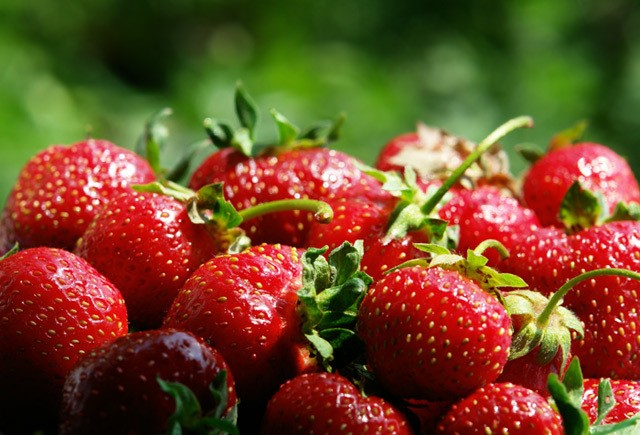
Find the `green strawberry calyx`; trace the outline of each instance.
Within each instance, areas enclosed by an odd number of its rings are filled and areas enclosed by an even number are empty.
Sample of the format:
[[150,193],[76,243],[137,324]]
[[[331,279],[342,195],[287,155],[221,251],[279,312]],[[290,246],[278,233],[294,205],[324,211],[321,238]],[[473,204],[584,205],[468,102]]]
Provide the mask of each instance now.
[[347,242],[332,251],[325,257],[328,248],[310,248],[303,254],[302,261],[303,265],[302,286],[298,292],[298,312],[302,320],[302,331],[319,361],[326,370],[331,371],[336,367],[342,367],[355,360],[362,352],[362,344],[355,331],[358,309],[360,304],[373,280],[369,275],[359,269],[363,253],[363,241],[356,241],[353,245]]
[[601,276],[616,276],[640,280],[640,274],[627,269],[609,268],[604,268],[585,272],[569,280],[548,298],[535,291],[527,290],[515,290],[508,293],[505,297],[507,310],[512,317],[517,316],[520,327],[513,335],[509,359],[516,359],[529,353],[536,348],[540,348],[536,359],[540,365],[545,365],[553,359],[558,351],[562,352],[561,370],[565,369],[568,362],[568,357],[571,346],[572,336],[574,332],[580,337],[584,334],[583,326],[578,318],[569,310],[561,306],[562,300],[573,287],[581,282]]
[[238,435],[239,431],[237,427],[237,402],[228,411],[228,398],[227,375],[226,370],[221,370],[209,386],[209,390],[214,399],[215,406],[210,412],[204,413],[198,400],[193,391],[183,384],[175,382],[167,382],[159,378],[157,380],[162,390],[173,398],[175,402],[175,412],[169,417],[167,433],[172,435],[187,434],[219,434]]
[[261,144],[256,142],[256,131],[259,120],[259,112],[256,104],[244,88],[241,82],[237,82],[234,100],[236,113],[240,126],[235,129],[227,123],[213,118],[205,118],[204,123],[205,131],[211,143],[219,149],[231,147],[248,157],[255,157],[259,155],[275,155],[288,150],[305,148],[322,147],[338,139],[345,118],[344,114],[339,115],[336,120],[318,122],[302,130],[275,109],[271,109],[270,113],[276,125],[278,135],[278,139],[276,143]]
[[522,288],[528,285],[519,277],[509,273],[501,273],[487,265],[488,259],[483,254],[486,249],[491,248],[496,249],[504,259],[508,256],[508,251],[499,241],[489,239],[484,241],[473,250],[468,250],[466,257],[453,253],[448,249],[440,245],[431,243],[415,243],[414,246],[421,251],[431,254],[430,257],[414,259],[403,263],[389,270],[388,273],[400,268],[418,265],[429,267],[438,267],[449,270],[454,270],[477,283],[481,288],[498,299],[505,306],[505,301],[501,291],[507,288]]
[[565,194],[562,201],[558,216],[567,234],[573,234],[592,227],[615,221],[627,220],[640,221],[640,204],[619,202],[616,206],[612,213],[608,213],[608,209],[604,197],[601,192],[596,192],[586,188],[579,180],[574,181]]
[[564,432],[568,435],[610,434],[625,435],[632,435],[640,432],[640,413],[617,423],[602,424],[603,420],[615,405],[615,396],[612,391],[610,380],[606,378],[602,379],[598,387],[598,407],[596,421],[591,425],[588,415],[582,408],[584,389],[584,381],[578,358],[574,357],[568,367],[561,381],[556,373],[549,374],[548,389],[551,394],[553,406],[557,409],[562,418]]
[[418,185],[415,170],[408,165],[405,169],[403,177],[395,172],[386,172],[369,167],[361,166],[362,170],[382,183],[382,187],[398,198],[396,205],[388,221],[384,243],[404,237],[410,231],[425,231],[431,242],[449,248],[455,247],[458,239],[458,229],[454,226],[448,226],[446,221],[438,218],[436,214],[439,207],[446,199],[451,188],[462,179],[468,169],[480,160],[482,156],[507,134],[519,128],[533,127],[533,120],[527,116],[521,116],[507,121],[491,133],[467,155],[463,162],[445,179],[440,187],[429,189],[425,193]]

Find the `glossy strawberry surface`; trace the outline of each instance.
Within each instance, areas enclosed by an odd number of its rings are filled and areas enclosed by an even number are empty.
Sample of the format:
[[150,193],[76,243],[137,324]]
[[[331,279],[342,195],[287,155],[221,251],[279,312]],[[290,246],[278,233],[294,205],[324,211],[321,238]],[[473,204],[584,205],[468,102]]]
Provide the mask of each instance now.
[[286,382],[270,400],[262,424],[261,433],[265,435],[288,433],[304,434],[317,433],[336,433],[411,434],[412,430],[406,417],[385,400],[374,396],[365,397],[346,378],[334,373],[311,373],[298,376]]
[[4,240],[4,251],[17,242],[22,248],[41,246],[59,247],[71,250],[93,218],[112,197],[124,191],[129,191],[131,184],[141,184],[153,181],[155,177],[153,170],[143,158],[106,140],[89,139],[68,146],[54,145],[35,155],[22,169],[6,202],[0,222],[0,241]]
[[461,397],[479,387],[495,380],[506,363],[511,341],[510,320],[504,307],[476,283],[457,272],[434,267],[413,266],[396,270],[377,282],[363,300],[358,316],[358,332],[366,344],[368,360],[374,373],[387,390],[397,397],[430,400],[449,400]]
[[233,377],[221,355],[201,339],[187,332],[168,329],[135,332],[104,345],[82,359],[67,377],[63,391],[63,401],[60,434],[94,433],[99,434],[134,433],[162,433],[168,429],[167,424],[176,407],[175,400],[161,389],[158,378],[166,382],[178,382],[188,387],[199,400],[205,413],[216,405],[208,387],[222,369],[227,372],[227,409],[236,404],[236,398]]
[[129,319],[140,328],[160,327],[165,314],[182,285],[195,269],[218,253],[223,247],[207,231],[205,225],[196,225],[190,220],[184,204],[168,196],[158,194],[129,192],[115,197],[107,208],[98,214],[78,243],[75,252],[88,261],[115,284],[123,294],[129,311]]
[[34,415],[28,422],[35,423],[46,420],[46,416],[56,419],[60,392],[65,376],[77,361],[96,347],[127,333],[127,313],[124,301],[118,289],[84,260],[69,252],[55,248],[42,247],[23,250],[0,261],[0,389],[4,392],[0,397],[0,422],[5,422],[17,416]]
[[282,245],[270,245],[266,244],[250,248],[240,253],[217,256],[205,263],[187,280],[174,301],[164,321],[164,326],[188,330],[202,337],[222,354],[234,373],[240,399],[248,401],[261,400],[273,393],[281,383],[313,365],[300,330],[301,321],[296,311],[297,293],[301,286],[302,273],[301,250]]

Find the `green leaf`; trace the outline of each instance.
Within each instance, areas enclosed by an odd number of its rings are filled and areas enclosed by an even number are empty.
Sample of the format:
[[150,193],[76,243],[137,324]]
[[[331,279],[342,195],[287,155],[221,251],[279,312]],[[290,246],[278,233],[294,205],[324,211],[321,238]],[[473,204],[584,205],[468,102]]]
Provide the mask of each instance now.
[[244,155],[249,156],[253,156],[256,151],[254,149],[255,144],[252,137],[252,133],[249,129],[245,128],[238,128],[233,134],[231,141],[232,146],[236,149],[240,150]]
[[606,218],[605,222],[609,222],[629,220],[634,221],[640,221],[640,204],[636,203],[630,203],[618,202],[612,214]]
[[515,151],[525,159],[530,164],[534,163],[538,160],[545,154],[543,150],[532,144],[520,144],[515,146]]
[[228,125],[211,118],[206,118],[203,123],[208,137],[216,148],[221,149],[229,147],[232,145],[232,139],[234,135],[232,128]]
[[594,423],[596,425],[600,425],[609,412],[614,408],[615,404],[615,398],[613,394],[612,387],[609,379],[604,378],[600,380],[598,388],[598,410],[597,417]]
[[0,256],[0,261],[1,261],[18,252],[19,250],[19,244],[17,243],[15,243],[10,249]]
[[168,425],[171,429],[171,433],[182,433],[181,428],[185,427],[190,427],[202,414],[202,410],[199,401],[192,391],[188,387],[181,383],[167,382],[157,377],[157,381],[160,385],[161,389],[175,400],[175,411],[169,419]]
[[242,127],[244,127],[247,131],[248,138],[253,141],[256,126],[258,121],[258,114],[257,107],[240,82],[238,82],[236,86],[235,99],[235,105],[236,113]]
[[167,173],[165,177],[166,179],[174,182],[178,182],[185,179],[188,174],[191,165],[196,155],[202,150],[211,145],[206,141],[200,141],[190,145],[187,149],[186,152],[178,161]]
[[561,383],[555,372],[550,375],[548,381],[548,389],[553,399],[554,403],[562,417],[564,430],[566,435],[583,435],[589,433],[589,420],[587,414],[581,409],[583,390],[584,392],[583,379],[578,359],[574,358],[570,364]]
[[616,423],[604,425],[592,426],[589,433],[595,435],[608,435],[612,434],[619,435],[636,435],[640,433],[640,413],[638,413],[626,420]]
[[239,225],[243,220],[241,216],[231,204],[224,198],[223,187],[223,183],[215,183],[203,187],[197,192],[195,198],[188,202],[187,206],[190,219],[195,223],[200,224],[214,224],[223,229],[233,228]]
[[[298,309],[303,322],[302,331],[319,357],[321,364],[329,371],[334,366],[345,365],[354,354],[347,347],[360,348],[356,343],[360,340],[355,333],[358,308],[372,281],[371,277],[359,269],[363,251],[362,240],[352,244],[346,242],[328,254],[328,259],[324,259],[327,248],[310,248],[303,254],[302,261],[303,266],[302,285],[298,292]],[[340,357],[336,361],[336,354]]]
[[276,123],[278,130],[279,139],[278,141],[279,145],[285,145],[289,144],[294,141],[297,137],[299,133],[299,128],[292,124],[289,120],[276,110],[272,109],[270,112],[274,119]]
[[562,131],[553,136],[550,142],[549,149],[554,150],[570,146],[578,141],[584,134],[588,126],[588,124],[585,120],[581,120],[573,126]]
[[575,181],[570,187],[564,196],[559,213],[559,219],[563,224],[568,233],[572,234],[591,227],[598,225],[603,222],[606,216],[607,210],[604,198],[600,192],[593,192],[583,187],[579,181]]

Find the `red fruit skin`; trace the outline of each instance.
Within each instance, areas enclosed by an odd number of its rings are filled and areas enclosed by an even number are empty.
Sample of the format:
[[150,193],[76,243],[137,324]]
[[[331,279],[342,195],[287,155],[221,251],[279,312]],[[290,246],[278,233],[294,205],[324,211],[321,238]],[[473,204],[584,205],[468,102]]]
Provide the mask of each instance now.
[[100,347],[82,359],[67,376],[63,391],[60,434],[166,433],[168,419],[175,411],[175,400],[161,389],[157,381],[158,377],[167,382],[179,382],[190,388],[199,400],[205,414],[215,405],[208,387],[220,371],[227,370],[228,410],[234,405],[237,399],[232,374],[221,355],[199,338],[187,332],[168,329],[135,332]]
[[168,196],[151,193],[129,192],[115,197],[107,208],[98,214],[78,243],[75,252],[88,261],[118,287],[125,299],[131,323],[142,329],[156,328],[160,326],[167,311],[180,288],[195,269],[222,249],[203,225],[191,223],[185,206],[180,202]]
[[333,373],[310,373],[298,376],[284,383],[270,400],[267,407],[260,434],[271,435],[290,433],[300,434],[323,433],[338,433],[409,434],[413,433],[406,417],[383,399],[375,396],[363,397],[357,388],[341,375]]
[[602,193],[609,210],[612,212],[618,202],[640,202],[640,191],[637,180],[632,170],[624,158],[606,146],[599,144],[586,142],[551,151],[533,164],[525,175],[522,189],[524,202],[534,210],[543,226],[553,226],[562,227],[558,215],[563,197],[573,182],[578,180],[588,189]]
[[[610,380],[610,382],[615,402],[613,409],[609,412],[603,420],[601,424],[613,424],[627,419],[640,412],[640,382],[633,380]],[[584,386],[582,408],[588,415],[590,423],[594,423],[597,419],[598,401],[598,386],[601,379],[589,378],[585,378],[583,382]]]
[[[502,372],[495,381],[500,383],[508,382],[525,387],[532,390],[545,397],[551,396],[547,386],[548,377],[551,373],[558,375],[561,380],[564,375],[562,368],[562,355],[559,351],[554,358],[547,364],[540,364],[537,359],[539,348],[536,348],[531,352],[519,358],[508,361],[504,367]],[[571,356],[570,354],[567,360],[570,360]]]
[[[189,183],[190,188],[196,190],[207,184],[224,181],[224,195],[238,210],[269,201],[296,198],[306,198],[324,200],[336,197],[363,197],[374,200],[378,198],[389,198],[390,194],[382,190],[379,182],[356,167],[356,159],[346,154],[326,148],[311,148],[283,152],[277,155],[249,158],[236,151],[224,149],[211,155],[195,170]],[[306,236],[309,223],[313,221],[313,213],[300,211],[273,213],[246,221],[242,226],[254,244],[269,243],[279,243],[292,246],[301,246]]]
[[0,261],[0,392],[0,431],[13,432],[2,425],[17,421],[18,427],[23,428],[30,423],[37,424],[56,419],[59,407],[59,396],[65,376],[78,359],[103,343],[108,342],[128,332],[126,307],[118,289],[85,261],[70,252],[55,248],[42,247],[26,249]]
[[510,319],[504,308],[495,298],[484,291],[474,282],[453,271],[415,266],[395,270],[374,284],[363,300],[359,310],[357,329],[366,346],[368,361],[379,382],[395,397],[436,401],[455,400],[496,379],[506,363],[511,342]]
[[396,162],[398,156],[403,150],[414,149],[418,152],[421,147],[421,143],[420,138],[417,132],[410,132],[408,133],[401,134],[393,138],[383,146],[376,159],[375,166],[378,169],[382,171],[392,171],[403,172],[406,165]]
[[[510,252],[519,234],[529,233],[540,226],[538,219],[532,210],[521,205],[518,200],[503,193],[500,189],[488,185],[472,189],[460,189],[456,191],[456,195],[439,210],[438,215],[450,224],[459,226],[459,242],[456,250],[466,255],[467,249],[474,249],[482,242],[487,239],[494,239],[500,241]],[[500,262],[500,254],[492,248],[483,253],[489,260],[489,265],[494,266]]]
[[360,268],[375,280],[379,280],[391,268],[411,259],[424,257],[424,252],[413,247],[413,243],[428,243],[428,236],[424,232],[414,231],[401,238],[388,241],[384,240],[388,221],[393,205],[392,201],[377,203],[366,200],[358,199],[340,198],[328,202],[334,212],[334,216],[331,222],[326,225],[315,221],[310,224],[305,247],[319,247],[328,246],[327,253],[338,247],[345,241],[352,243],[362,239],[364,252]]
[[239,396],[244,403],[266,401],[282,382],[302,372],[315,369],[300,329],[301,321],[296,311],[297,301],[297,291],[301,288],[302,266],[300,259],[303,251],[283,245],[265,245],[252,247],[238,254],[216,256],[197,269],[178,293],[164,321],[164,326],[190,331],[202,337],[221,353],[233,371]]
[[549,404],[546,398],[529,389],[509,383],[493,383],[480,388],[452,406],[437,426],[436,434],[456,434],[465,435],[470,434],[511,433],[561,435],[564,433],[561,417]]
[[405,405],[408,411],[417,418],[417,432],[421,435],[430,435],[435,432],[437,424],[448,410],[453,403],[449,401],[436,401],[414,400],[409,399],[405,401]]
[[[636,362],[640,354],[640,341],[637,327],[640,308],[640,281],[617,277],[598,277],[577,285],[564,296],[563,306],[574,312],[583,323],[585,334],[583,339],[574,339],[571,352],[579,358],[584,377],[607,377],[626,379],[640,379],[640,367]],[[519,275],[532,286],[548,296],[568,280],[586,271],[609,267],[640,271],[640,223],[632,221],[618,221],[583,230],[570,236],[550,228],[538,230],[518,244],[518,248],[510,258],[500,264],[501,270]]]
[[131,184],[144,184],[155,180],[154,172],[143,158],[106,140],[89,139],[68,146],[54,145],[35,155],[22,169],[5,205],[0,222],[0,241],[4,240],[3,252],[17,242],[21,248],[48,246],[73,250],[76,242],[93,218],[112,197],[124,191],[130,191]]

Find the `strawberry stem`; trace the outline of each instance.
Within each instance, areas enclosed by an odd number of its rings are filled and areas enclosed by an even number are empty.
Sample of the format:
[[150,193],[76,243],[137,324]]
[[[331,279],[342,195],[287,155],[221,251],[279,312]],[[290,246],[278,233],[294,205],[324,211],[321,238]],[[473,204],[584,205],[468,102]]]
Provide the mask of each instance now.
[[467,169],[474,163],[490,148],[501,139],[509,133],[519,128],[528,127],[533,127],[533,121],[531,117],[527,116],[521,116],[510,120],[501,125],[486,137],[467,157],[452,173],[443,183],[440,187],[427,201],[422,207],[422,211],[427,215],[432,212],[450,189],[464,174]]
[[558,289],[550,298],[548,303],[538,317],[536,321],[540,327],[546,327],[553,312],[567,293],[576,285],[582,282],[596,277],[605,276],[618,276],[638,280],[640,281],[640,273],[635,272],[627,269],[613,268],[603,268],[585,272],[569,280]]
[[244,222],[250,219],[270,213],[281,211],[301,210],[314,212],[314,219],[320,223],[329,223],[333,217],[333,210],[327,203],[322,201],[309,199],[282,199],[260,204],[238,211],[238,212]]
[[510,254],[506,247],[498,241],[494,239],[487,239],[482,242],[472,251],[477,254],[482,256],[486,249],[491,248],[495,249],[500,255],[502,259],[509,258]]

